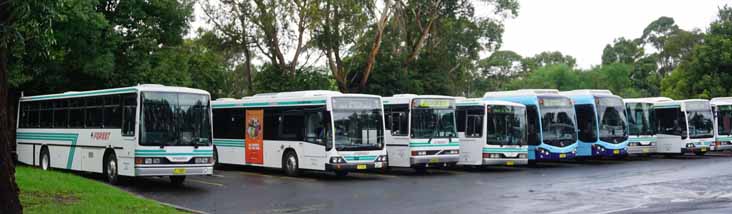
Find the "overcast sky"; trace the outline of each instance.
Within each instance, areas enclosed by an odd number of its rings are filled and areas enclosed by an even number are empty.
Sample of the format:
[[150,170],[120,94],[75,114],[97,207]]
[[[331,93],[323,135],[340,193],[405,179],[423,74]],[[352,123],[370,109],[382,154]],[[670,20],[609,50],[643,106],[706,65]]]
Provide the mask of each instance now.
[[[651,22],[662,16],[672,17],[681,28],[688,30],[697,29],[706,30],[710,22],[715,20],[719,7],[727,4],[732,6],[732,0],[520,0],[520,7],[519,16],[513,19],[506,20],[503,41],[502,50],[512,50],[524,56],[530,56],[545,51],[558,51],[576,57],[579,68],[587,68],[601,63],[601,56],[604,46],[619,37],[634,38],[640,37],[644,28]],[[195,20],[187,37],[193,37],[196,27],[206,27],[204,14],[196,4]],[[478,14],[485,14],[490,12],[480,10],[485,6],[476,5]]]
[[601,63],[601,57],[604,46],[619,37],[634,38],[640,37],[644,28],[651,22],[662,16],[671,16],[682,29],[690,30],[695,28],[706,30],[710,22],[716,19],[718,8],[726,4],[732,6],[732,0],[562,0],[520,0],[519,17],[505,21],[505,32],[503,36],[504,43],[501,49],[514,51],[524,56],[530,56],[545,51],[557,51],[574,56],[580,68],[588,68]]

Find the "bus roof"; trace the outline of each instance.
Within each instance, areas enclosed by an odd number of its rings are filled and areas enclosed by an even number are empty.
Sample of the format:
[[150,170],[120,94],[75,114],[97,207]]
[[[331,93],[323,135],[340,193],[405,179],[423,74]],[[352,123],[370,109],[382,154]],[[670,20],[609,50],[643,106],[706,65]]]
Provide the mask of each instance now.
[[521,90],[505,91],[501,91],[487,92],[484,94],[484,98],[497,97],[508,97],[529,96],[552,95],[559,95],[559,91],[555,89],[519,89]]
[[660,102],[674,101],[673,100],[667,97],[647,97],[645,98],[632,98],[624,99],[624,102],[627,103],[648,103],[652,104]]
[[680,106],[683,104],[693,102],[709,102],[708,100],[704,99],[687,99],[683,100],[678,100],[664,101],[658,102],[653,105],[656,107],[665,107],[676,106]]
[[280,106],[326,105],[326,100],[333,97],[361,97],[380,98],[380,96],[365,94],[351,94],[334,91],[316,90],[310,91],[300,91],[288,92],[268,93],[258,94],[240,99],[224,98],[218,99],[212,102],[213,108],[223,108],[246,107]]
[[514,106],[525,107],[525,105],[518,103],[505,101],[495,100],[484,100],[481,98],[472,98],[468,99],[464,99],[456,101],[456,106],[480,106],[493,105],[510,106]]
[[397,94],[390,97],[383,97],[384,104],[408,104],[414,99],[449,99],[456,100],[456,98],[455,97],[439,95],[426,95],[406,94]]
[[82,97],[86,97],[104,95],[118,94],[127,93],[132,93],[140,91],[174,92],[180,92],[189,93],[211,95],[205,90],[191,88],[174,86],[167,86],[156,84],[142,84],[136,86],[119,88],[103,89],[99,90],[81,91],[71,91],[62,93],[45,95],[27,96],[22,97],[20,101],[27,101],[46,100],[67,98]]
[[732,105],[732,97],[716,97],[718,98],[713,98],[710,100],[710,104],[715,105]]
[[583,95],[590,96],[599,96],[597,95],[604,96],[611,96],[620,97],[615,95],[609,90],[601,89],[582,89],[578,90],[564,91],[560,92],[561,95],[570,96],[579,96]]

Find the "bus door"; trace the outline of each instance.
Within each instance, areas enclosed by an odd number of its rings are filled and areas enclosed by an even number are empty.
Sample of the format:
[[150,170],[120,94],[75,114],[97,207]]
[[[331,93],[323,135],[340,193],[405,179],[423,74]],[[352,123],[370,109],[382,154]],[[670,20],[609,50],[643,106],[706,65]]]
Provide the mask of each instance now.
[[[484,135],[485,119],[484,109],[482,106],[481,108],[469,109],[464,113],[465,128],[464,137],[461,135],[460,144],[460,164],[474,165],[478,165],[482,164],[482,152],[485,142],[483,137]],[[462,116],[462,113],[457,115]]]

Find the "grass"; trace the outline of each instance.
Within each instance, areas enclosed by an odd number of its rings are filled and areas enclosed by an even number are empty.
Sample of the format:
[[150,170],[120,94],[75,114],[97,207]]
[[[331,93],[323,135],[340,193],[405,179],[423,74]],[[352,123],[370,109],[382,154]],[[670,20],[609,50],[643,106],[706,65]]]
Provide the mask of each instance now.
[[161,204],[155,201],[139,197],[104,183],[67,172],[55,171],[44,171],[40,169],[26,166],[17,166],[16,171],[16,181],[21,191],[20,198],[25,213],[181,213],[181,211]]

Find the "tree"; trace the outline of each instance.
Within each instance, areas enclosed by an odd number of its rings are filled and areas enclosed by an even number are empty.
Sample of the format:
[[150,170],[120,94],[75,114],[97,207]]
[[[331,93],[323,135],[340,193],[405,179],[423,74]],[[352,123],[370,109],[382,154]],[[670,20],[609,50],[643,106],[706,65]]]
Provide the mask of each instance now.
[[527,74],[527,76],[521,79],[514,79],[509,85],[508,89],[537,88],[542,88],[557,89],[562,91],[578,89],[582,87],[582,80],[580,76],[580,73],[568,65],[562,64],[552,64],[547,66],[539,68]]
[[574,68],[576,64],[576,59],[569,55],[565,55],[558,51],[554,51],[552,52],[542,52],[531,57],[526,57],[523,62],[524,72],[529,72],[541,67],[545,67],[549,65],[563,64],[570,67],[570,68]]
[[638,59],[644,55],[644,51],[640,44],[640,40],[631,40],[620,37],[622,38],[615,39],[612,45],[610,44],[606,45],[603,51],[602,58],[602,64],[605,65],[615,63],[620,63],[631,64],[635,63]]
[[490,90],[495,90],[503,88],[505,83],[507,83],[509,79],[513,78],[522,73],[522,63],[523,57],[520,55],[512,51],[497,51],[487,58],[483,59],[478,62],[478,68],[481,75],[476,78],[484,77],[491,83],[487,88],[484,88],[485,91]]

